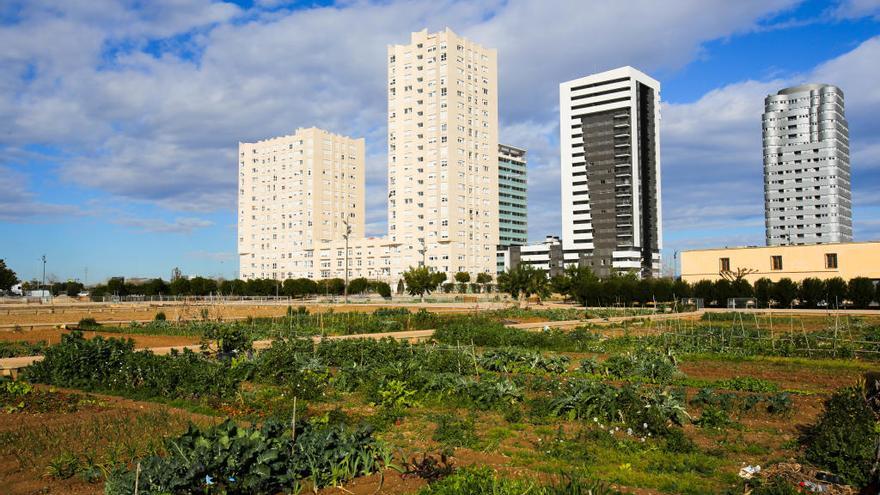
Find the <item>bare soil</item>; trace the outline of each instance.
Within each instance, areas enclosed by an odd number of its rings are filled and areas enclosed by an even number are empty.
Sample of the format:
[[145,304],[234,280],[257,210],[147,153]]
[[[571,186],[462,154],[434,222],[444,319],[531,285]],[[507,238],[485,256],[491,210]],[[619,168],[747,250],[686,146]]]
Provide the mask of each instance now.
[[[130,338],[134,340],[137,348],[159,347],[196,344],[200,341],[198,337],[184,336],[151,335],[105,332],[83,331],[84,337],[90,339],[100,335],[105,338]],[[20,341],[35,342],[44,341],[51,345],[60,343],[62,335],[69,333],[69,330],[57,329],[45,329],[41,329],[7,332],[0,331],[0,341]]]

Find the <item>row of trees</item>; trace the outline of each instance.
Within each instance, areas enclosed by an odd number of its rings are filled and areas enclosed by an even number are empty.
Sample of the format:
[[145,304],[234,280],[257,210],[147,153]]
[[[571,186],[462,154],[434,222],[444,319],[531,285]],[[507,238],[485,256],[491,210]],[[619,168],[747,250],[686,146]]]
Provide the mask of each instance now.
[[690,298],[701,298],[707,306],[726,307],[730,298],[755,298],[759,307],[791,307],[795,305],[806,308],[851,306],[858,308],[868,308],[872,301],[880,301],[880,285],[875,286],[871,279],[860,277],[845,281],[840,277],[824,280],[809,277],[798,283],[786,278],[774,282],[764,277],[753,284],[742,278],[731,280],[723,279],[715,281],[705,280],[692,284],[679,279],[663,278],[641,279],[632,274],[598,278],[589,267],[570,266],[563,273],[548,280],[542,271],[523,264],[498,276],[498,289],[518,299],[532,296],[547,297],[552,292],[571,298],[584,305],[593,306],[626,305],[668,302]]
[[493,279],[489,273],[478,273],[475,279],[475,283],[469,283],[472,277],[466,272],[459,272],[454,275],[455,283],[446,283],[447,277],[445,273],[433,272],[427,267],[411,267],[404,274],[398,286],[398,293],[403,293],[404,285],[408,293],[414,296],[419,296],[423,302],[425,296],[441,288],[446,293],[451,293],[457,287],[459,292],[464,293],[470,288],[472,292],[476,293],[488,290]]
[[[92,299],[101,299],[106,296],[158,296],[162,295],[181,296],[202,296],[213,295],[236,296],[275,296],[300,297],[311,295],[342,295],[345,291],[345,281],[339,278],[328,279],[316,281],[303,278],[280,281],[272,279],[254,279],[245,281],[240,279],[219,281],[203,277],[181,278],[168,282],[158,278],[137,284],[125,281],[122,277],[113,277],[105,284],[95,286],[91,291]],[[385,282],[368,280],[364,278],[355,278],[348,283],[348,294],[376,293],[383,297],[391,297],[391,287]]]

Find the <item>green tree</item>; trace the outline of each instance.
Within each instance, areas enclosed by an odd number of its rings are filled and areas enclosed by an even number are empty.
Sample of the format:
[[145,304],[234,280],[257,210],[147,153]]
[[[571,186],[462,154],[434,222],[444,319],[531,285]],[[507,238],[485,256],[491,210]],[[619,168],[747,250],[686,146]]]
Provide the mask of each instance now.
[[695,298],[703,299],[703,304],[707,306],[711,305],[715,299],[715,284],[710,280],[700,280],[693,286],[693,294]]
[[371,287],[369,282],[366,278],[361,277],[353,279],[349,282],[348,291],[349,294],[361,294],[367,291]]
[[421,267],[410,267],[403,275],[408,293],[411,295],[420,297],[421,302],[424,302],[425,295],[430,293],[436,289],[439,283],[439,277],[430,271],[428,267],[423,266]]
[[107,287],[108,293],[113,295],[124,296],[128,294],[126,288],[125,281],[124,277],[113,277],[108,280]]
[[825,298],[825,285],[823,281],[814,277],[809,277],[801,281],[798,293],[799,304],[808,308],[814,308],[818,307],[818,303]]
[[169,294],[169,288],[167,284],[160,278],[156,278],[146,282],[142,287],[143,295],[152,296],[156,296],[162,294]]
[[731,282],[731,287],[732,297],[743,298],[749,298],[754,296],[754,291],[752,286],[745,278],[741,278],[735,280]]
[[306,295],[319,293],[318,283],[307,278],[299,278],[297,279],[288,279],[283,282],[282,289],[285,296],[292,297],[302,297]]
[[550,288],[552,292],[563,296],[567,298],[569,297],[571,286],[571,281],[564,272],[556,275],[550,278],[549,282]]
[[432,272],[433,281],[435,282],[435,287],[439,286],[447,280],[447,276],[446,273],[442,272]]
[[15,272],[6,266],[5,260],[0,259],[0,291],[7,291],[11,290],[12,286],[18,284],[19,280]]
[[864,277],[857,277],[850,280],[848,286],[848,297],[855,307],[863,309],[868,308],[875,295],[875,288],[872,281],[868,278]]
[[673,293],[675,298],[679,299],[688,298],[692,297],[693,293],[693,287],[686,281],[679,278],[674,281],[673,286]]
[[596,301],[599,293],[600,287],[599,279],[588,266],[581,266],[572,264],[566,268],[564,272],[568,287],[568,291],[566,295],[574,299],[582,306],[588,306],[590,301]]
[[192,295],[201,296],[205,296],[217,292],[217,284],[215,280],[199,276],[190,279],[190,289],[189,293]]
[[847,296],[847,283],[840,277],[835,277],[829,279],[824,282],[825,288],[825,298],[829,306],[836,309],[837,308],[842,307]]
[[653,279],[653,295],[657,302],[670,302],[674,300],[675,294],[674,287],[675,289],[675,283],[671,278],[661,278]]
[[798,286],[789,278],[783,278],[774,284],[773,298],[781,308],[789,308],[797,297],[798,291]]
[[768,278],[764,277],[757,280],[754,285],[754,292],[758,307],[769,307],[770,302],[774,297],[774,283]]
[[467,284],[471,279],[469,272],[457,272],[454,276],[455,281],[458,283],[459,291],[461,293],[467,292]]
[[524,299],[527,305],[530,295],[537,295],[540,297],[546,297],[550,294],[549,287],[549,283],[545,274],[542,270],[538,269],[526,264],[519,264],[514,268],[498,275],[497,281],[499,290],[509,294],[521,304]]
[[374,291],[382,297],[386,299],[390,299],[392,297],[391,288],[389,284],[385,282],[381,281],[370,282]]
[[84,289],[84,285],[79,282],[67,282],[65,289],[66,294],[70,297],[77,297],[80,292]]
[[715,302],[717,307],[726,307],[728,303],[728,299],[736,296],[735,295],[733,285],[729,280],[723,278],[715,281],[714,286]]
[[343,279],[339,278],[332,278],[330,279],[325,279],[318,281],[319,293],[323,294],[336,295],[343,295],[345,287],[345,283]]
[[172,281],[169,286],[169,290],[172,295],[177,296],[184,296],[190,294],[190,281],[185,278],[181,277]]
[[490,284],[492,283],[493,279],[492,275],[489,273],[482,272],[477,274],[476,283],[480,285],[483,292],[490,292]]

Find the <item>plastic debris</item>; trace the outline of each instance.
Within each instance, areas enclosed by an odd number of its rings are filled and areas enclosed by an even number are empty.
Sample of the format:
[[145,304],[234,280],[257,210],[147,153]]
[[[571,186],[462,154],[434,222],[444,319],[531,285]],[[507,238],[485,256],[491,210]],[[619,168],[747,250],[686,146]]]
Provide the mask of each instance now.
[[742,468],[739,473],[739,476],[744,479],[751,479],[757,474],[761,472],[761,466],[757,465],[754,466],[750,465]]

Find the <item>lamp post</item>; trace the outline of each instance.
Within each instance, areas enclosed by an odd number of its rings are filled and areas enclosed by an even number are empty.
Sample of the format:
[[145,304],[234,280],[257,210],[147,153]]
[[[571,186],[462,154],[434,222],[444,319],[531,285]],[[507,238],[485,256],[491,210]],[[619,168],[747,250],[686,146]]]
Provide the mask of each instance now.
[[42,281],[40,297],[44,296],[42,291],[45,290],[46,280],[46,263],[47,261],[46,256],[45,254],[41,256],[42,264],[43,264],[42,277]]
[[344,299],[344,303],[348,305],[348,295],[349,273],[349,238],[352,230],[350,225],[347,219],[343,219],[343,223],[345,227],[345,232],[344,236],[345,242],[345,258],[344,266],[345,274]]

